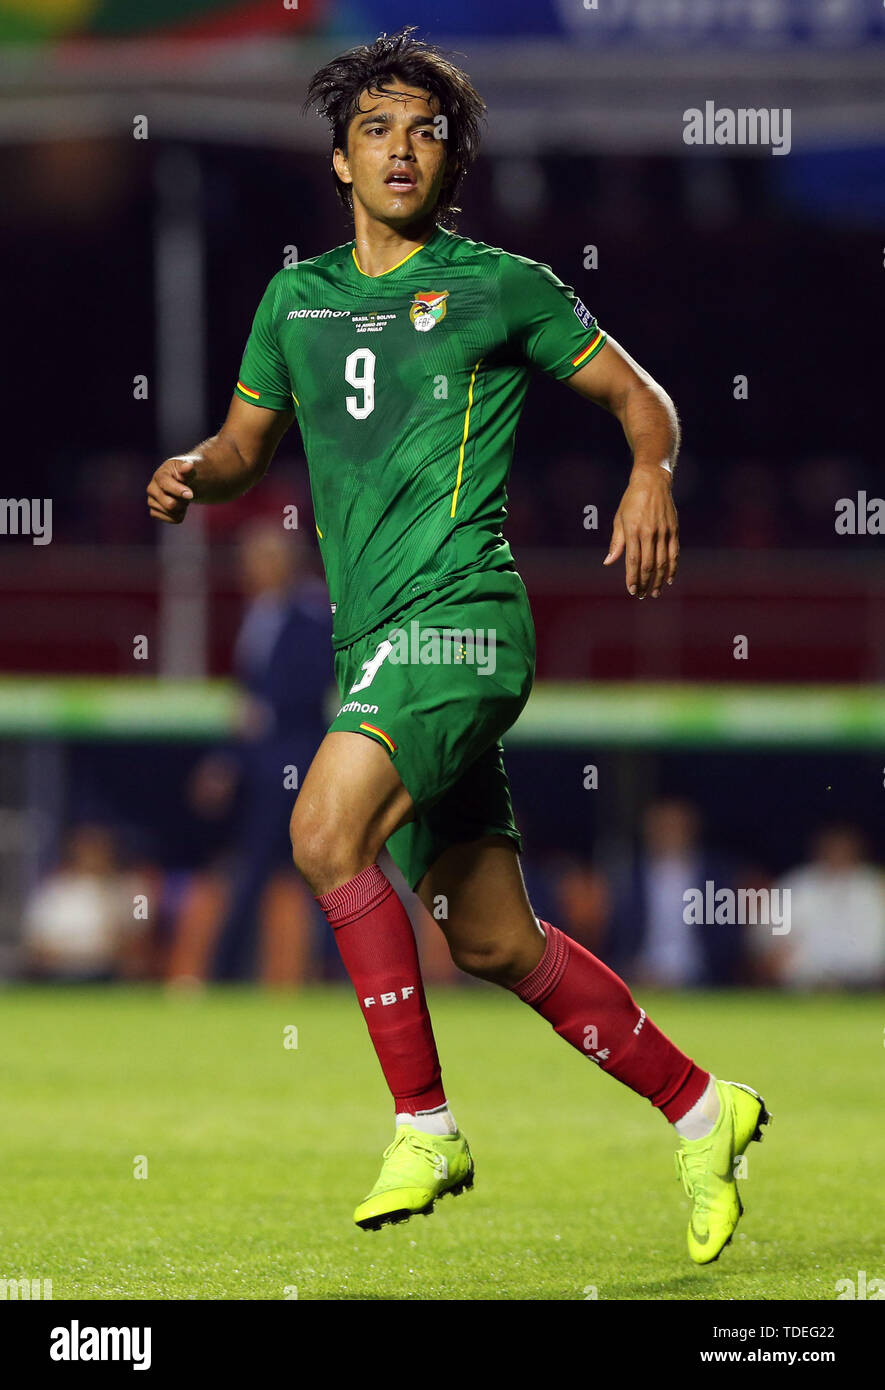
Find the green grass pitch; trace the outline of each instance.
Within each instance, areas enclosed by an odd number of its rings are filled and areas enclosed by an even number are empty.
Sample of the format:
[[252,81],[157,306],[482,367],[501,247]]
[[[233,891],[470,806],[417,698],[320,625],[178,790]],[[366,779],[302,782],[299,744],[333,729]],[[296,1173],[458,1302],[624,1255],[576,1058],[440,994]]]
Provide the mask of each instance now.
[[[885,1011],[883,996],[794,998],[764,994],[641,995],[650,1016],[702,1065],[761,1090],[775,1118],[762,1144],[751,1144],[742,1192],[746,1211],[732,1245],[710,1268],[694,1268],[683,1246],[688,1207],[673,1166],[674,1134],[650,1105],[600,1072],[512,996],[487,985],[429,992],[450,1103],[471,1144],[478,1169],[474,1191],[439,1203],[433,1216],[366,1234],[352,1224],[352,1209],[373,1183],[392,1130],[392,1108],[358,1008],[346,986],[279,994],[234,987],[186,997],[151,989],[4,989],[0,1011],[1,1278],[52,1279],[54,1299],[549,1299],[650,1300],[835,1299],[838,1278],[885,1277],[881,1189],[885,1167],[885,1129],[881,1122]],[[290,1026],[297,1028],[297,1048],[283,1046]]]

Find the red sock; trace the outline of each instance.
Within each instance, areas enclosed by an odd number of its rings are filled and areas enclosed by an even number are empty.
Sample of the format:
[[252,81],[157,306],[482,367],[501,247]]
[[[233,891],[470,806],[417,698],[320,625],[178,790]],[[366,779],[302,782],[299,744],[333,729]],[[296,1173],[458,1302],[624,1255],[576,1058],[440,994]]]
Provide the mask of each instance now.
[[535,969],[512,990],[546,1019],[563,1038],[597,1062],[603,1070],[646,1098],[672,1122],[679,1120],[700,1098],[709,1080],[709,1074],[699,1068],[658,1029],[634,1000],[626,984],[599,959],[555,927],[541,921],[547,939],[544,954]]
[[394,1098],[396,1111],[414,1114],[447,1103],[441,1081],[441,1070],[425,996],[413,930],[407,914],[389,881],[375,863],[347,883],[316,898],[332,927],[343,963],[354,986],[381,1067]]

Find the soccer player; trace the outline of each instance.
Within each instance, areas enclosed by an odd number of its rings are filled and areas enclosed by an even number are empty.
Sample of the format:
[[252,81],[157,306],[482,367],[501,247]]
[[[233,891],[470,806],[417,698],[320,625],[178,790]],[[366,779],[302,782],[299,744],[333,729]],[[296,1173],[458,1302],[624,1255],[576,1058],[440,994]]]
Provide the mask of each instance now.
[[263,476],[285,431],[297,418],[307,455],[317,531],[331,598],[335,674],[342,702],[304,780],[290,820],[294,860],[330,923],[394,1101],[395,1133],[375,1185],[353,1214],[357,1225],[370,1230],[432,1209],[437,1197],[473,1186],[474,1158],[449,1108],[409,918],[376,859],[384,846],[442,927],[457,966],[514,992],[573,1046],[660,1111],[680,1135],[676,1169],[692,1202],[687,1247],[698,1264],[716,1260],[742,1214],[733,1165],[769,1118],[763,1099],[746,1085],[716,1080],[667,1039],[606,964],[531,911],[519,865],[520,842],[499,741],[526,704],[534,677],[535,638],[527,595],[502,529],[515,429],[533,366],[614,414],[632,451],[632,470],[614,522],[607,565],[624,556],[629,595],[658,598],[677,572],[677,518],[670,492],[679,436],[675,407],[662,389],[600,326],[581,300],[545,266],[449,231],[459,185],[476,153],[483,103],[466,75],[408,28],[341,55],[314,75],[307,97],[330,123],[336,188],[354,220],[354,241],[274,274],[258,307],[227,417],[217,435],[158,468],[148,488],[149,510],[158,521],[180,523],[190,505],[236,499]]

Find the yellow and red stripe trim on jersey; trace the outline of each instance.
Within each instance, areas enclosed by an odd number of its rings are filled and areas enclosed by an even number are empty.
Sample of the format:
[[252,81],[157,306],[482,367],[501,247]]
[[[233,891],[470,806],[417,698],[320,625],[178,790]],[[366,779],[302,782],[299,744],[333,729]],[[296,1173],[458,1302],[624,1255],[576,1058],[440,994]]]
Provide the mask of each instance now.
[[237,387],[246,395],[257,400],[260,399],[260,393],[246,386],[243,382],[238,380]]
[[370,733],[378,736],[382,740],[392,753],[397,751],[397,746],[383,730],[367,722],[361,722],[359,728]]
[[459,452],[456,482],[452,497],[450,516],[454,518],[457,504],[457,500],[462,478],[464,455],[469,429],[470,415],[473,403],[474,386],[478,369],[483,359],[479,358],[474,366],[469,383],[467,407],[465,412],[463,434]]
[[583,363],[601,346],[605,336],[601,329],[597,328],[596,333],[588,346],[579,353],[572,361],[572,366],[579,366]]

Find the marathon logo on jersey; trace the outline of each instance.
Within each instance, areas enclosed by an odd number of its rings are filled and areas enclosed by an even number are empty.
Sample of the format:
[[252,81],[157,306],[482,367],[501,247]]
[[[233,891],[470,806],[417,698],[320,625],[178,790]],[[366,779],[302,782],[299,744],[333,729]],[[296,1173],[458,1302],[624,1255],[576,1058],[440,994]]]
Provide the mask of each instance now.
[[449,295],[448,291],[440,292],[419,292],[414,298],[410,307],[409,316],[416,330],[422,332],[429,331],[446,316],[447,308],[446,302]]
[[595,326],[596,321],[593,315],[587,308],[580,299],[576,299],[574,306],[574,312],[577,317],[584,328],[588,330]]
[[327,308],[321,308],[319,309],[299,309],[290,311],[287,315],[287,320],[308,318],[313,319],[317,319],[342,318],[350,316],[350,310],[335,310]]
[[363,714],[375,714],[379,713],[379,708],[377,704],[365,704],[355,700],[341,706],[336,717],[341,714],[357,712]]

